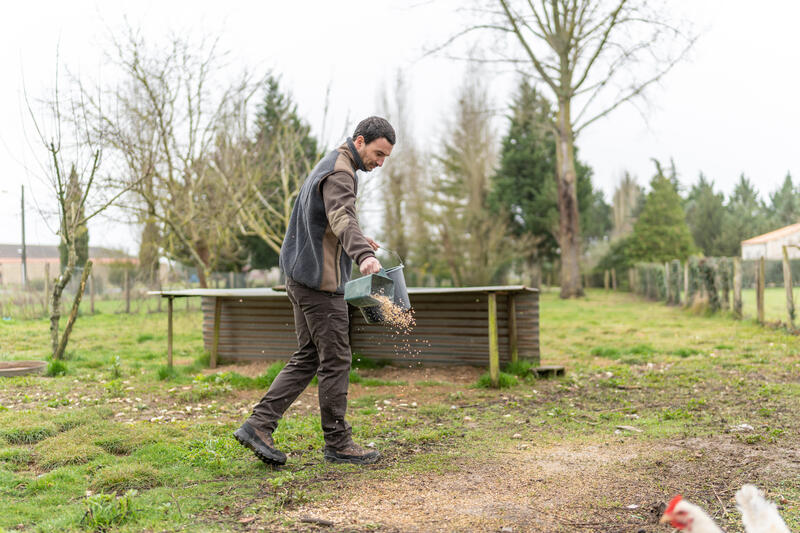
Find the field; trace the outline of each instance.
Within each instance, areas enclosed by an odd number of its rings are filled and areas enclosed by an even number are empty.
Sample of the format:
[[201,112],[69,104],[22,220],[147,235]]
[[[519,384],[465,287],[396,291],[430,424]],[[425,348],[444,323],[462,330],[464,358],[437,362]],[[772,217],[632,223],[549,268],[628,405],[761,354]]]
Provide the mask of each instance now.
[[[383,454],[382,462],[365,468],[324,464],[315,387],[311,386],[290,410],[275,435],[277,445],[290,455],[285,468],[265,467],[231,437],[281,365],[225,365],[214,374],[206,368],[198,311],[176,313],[176,369],[165,369],[165,315],[100,313],[78,319],[63,370],[51,365],[53,376],[5,378],[0,384],[0,531],[532,531],[595,532],[668,531],[657,523],[661,504],[677,493],[707,509],[728,532],[742,531],[732,494],[745,482],[756,483],[777,503],[792,530],[800,527],[800,337],[723,315],[707,316],[634,299],[630,294],[591,291],[584,301],[560,301],[554,291],[542,294],[542,363],[566,365],[566,377],[548,380],[504,375],[509,387],[494,391],[476,386],[484,368],[380,368],[364,354],[357,355],[351,379],[349,419],[361,444],[373,443]],[[46,320],[0,321],[0,359],[43,359],[49,342]]]

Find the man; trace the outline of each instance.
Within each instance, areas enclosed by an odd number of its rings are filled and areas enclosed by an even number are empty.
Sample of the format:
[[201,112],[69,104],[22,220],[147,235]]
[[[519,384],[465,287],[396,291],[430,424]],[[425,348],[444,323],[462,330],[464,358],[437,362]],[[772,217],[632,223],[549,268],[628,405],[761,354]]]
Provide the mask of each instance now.
[[287,292],[293,308],[299,349],[276,378],[249,418],[233,435],[239,442],[252,450],[259,459],[268,464],[286,464],[286,455],[275,448],[272,434],[284,412],[317,374],[322,427],[325,440],[324,456],[327,461],[359,464],[372,464],[380,458],[378,450],[366,450],[352,441],[350,426],[345,420],[351,361],[348,309],[343,297],[344,285],[349,280],[353,260],[363,275],[379,272],[381,266],[374,253],[379,245],[363,235],[356,217],[355,205],[358,181],[356,171],[371,171],[382,165],[395,144],[395,133],[388,121],[379,117],[369,117],[358,124],[351,138],[320,161],[305,180],[296,199],[281,250],[279,262],[286,279]]

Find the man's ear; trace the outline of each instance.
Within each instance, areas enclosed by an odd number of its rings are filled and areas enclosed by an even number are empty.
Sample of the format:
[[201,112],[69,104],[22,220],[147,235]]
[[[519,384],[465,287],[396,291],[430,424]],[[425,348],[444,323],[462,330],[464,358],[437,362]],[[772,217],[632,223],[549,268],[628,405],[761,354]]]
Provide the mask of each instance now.
[[353,141],[356,148],[361,149],[364,145],[364,138],[362,135],[358,135]]

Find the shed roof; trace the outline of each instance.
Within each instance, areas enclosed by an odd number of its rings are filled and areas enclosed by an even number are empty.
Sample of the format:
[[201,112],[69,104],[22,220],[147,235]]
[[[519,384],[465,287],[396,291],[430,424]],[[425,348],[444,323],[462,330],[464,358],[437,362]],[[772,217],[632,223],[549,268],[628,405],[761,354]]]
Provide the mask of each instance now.
[[[29,259],[45,259],[58,260],[60,256],[59,250],[57,245],[42,245],[30,244],[26,246],[26,257]],[[115,250],[103,247],[89,246],[89,255],[92,259],[101,258],[109,258],[128,259],[133,257],[120,250]],[[0,259],[18,259],[21,255],[21,244],[0,244]]]
[[797,223],[757,236],[741,242],[742,245],[749,244],[761,244],[790,235],[795,233],[800,232],[800,223]]
[[[285,291],[277,291],[270,288],[241,288],[239,289],[194,289],[151,291],[147,294],[154,295],[180,297],[192,297],[196,296],[215,297],[237,297],[241,298],[252,297],[266,298],[287,296]],[[408,287],[409,295],[418,294],[452,294],[496,292],[519,292],[523,291],[538,292],[538,289],[528,287],[521,285],[505,285],[501,286],[466,287],[446,288]]]

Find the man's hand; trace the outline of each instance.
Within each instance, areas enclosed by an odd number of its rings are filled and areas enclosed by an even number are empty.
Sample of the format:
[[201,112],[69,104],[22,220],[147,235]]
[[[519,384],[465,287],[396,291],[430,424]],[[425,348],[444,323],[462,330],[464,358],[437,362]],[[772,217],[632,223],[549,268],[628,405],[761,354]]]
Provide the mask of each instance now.
[[379,261],[374,257],[368,257],[358,266],[362,275],[373,274],[378,273],[382,267]]
[[369,237],[365,237],[369,245],[372,247],[373,251],[377,251],[380,247],[380,245],[371,238]]

